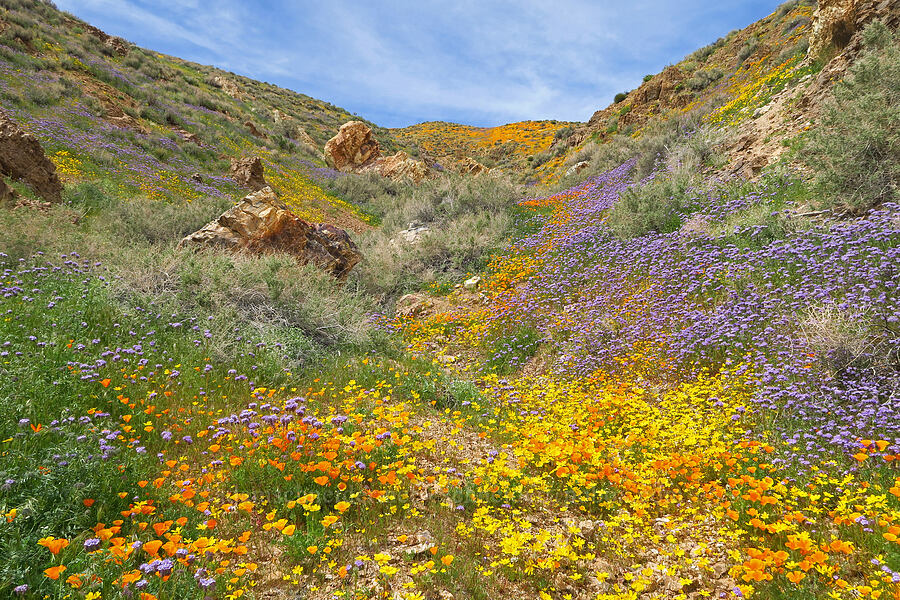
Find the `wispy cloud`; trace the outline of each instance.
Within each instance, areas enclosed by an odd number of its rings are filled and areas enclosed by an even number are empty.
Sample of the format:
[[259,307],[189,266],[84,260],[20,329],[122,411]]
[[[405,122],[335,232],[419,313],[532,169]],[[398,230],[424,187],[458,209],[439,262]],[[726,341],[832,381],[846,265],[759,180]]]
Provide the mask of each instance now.
[[327,2],[308,0],[219,0],[213,4],[196,0],[58,0],[57,5],[104,29],[155,50],[214,65],[326,100],[386,126],[401,126],[425,120],[450,120],[482,125],[530,119],[586,120],[595,109],[605,106],[616,92],[636,86],[644,74],[656,72],[694,49],[770,13],[779,0],[720,0],[714,4],[704,0],[637,0],[615,3],[580,0],[460,0],[451,3],[432,0],[402,1],[398,0]]

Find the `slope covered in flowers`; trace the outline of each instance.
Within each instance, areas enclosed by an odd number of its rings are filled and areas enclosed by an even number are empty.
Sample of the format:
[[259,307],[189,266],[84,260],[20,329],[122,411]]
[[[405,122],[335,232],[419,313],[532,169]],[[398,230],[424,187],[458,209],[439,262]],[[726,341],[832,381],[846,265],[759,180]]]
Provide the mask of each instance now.
[[[823,224],[774,238],[763,229],[700,233],[650,234],[624,242],[605,226],[605,213],[631,183],[628,164],[557,195],[523,202],[550,213],[541,219],[541,229],[495,261],[486,287],[487,307],[467,307],[404,327],[414,350],[426,351],[435,335],[450,338],[443,353],[468,356],[464,370],[479,379],[491,401],[490,419],[476,426],[499,441],[540,490],[574,513],[568,533],[580,549],[562,560],[524,551],[542,532],[485,503],[474,522],[459,525],[473,532],[491,522],[500,564],[547,571],[559,594],[586,583],[598,597],[684,597],[698,591],[708,597],[813,598],[898,597],[899,486],[894,465],[899,453],[896,364],[876,364],[871,347],[843,364],[835,349],[815,345],[810,322],[819,311],[831,311],[852,322],[871,322],[882,332],[888,358],[895,363],[898,341],[897,207],[890,205],[857,222]],[[790,181],[773,181],[752,192],[699,198],[692,213],[719,221],[754,206],[784,212]],[[523,368],[527,376],[498,379],[497,368]],[[499,483],[479,475],[486,490]]]

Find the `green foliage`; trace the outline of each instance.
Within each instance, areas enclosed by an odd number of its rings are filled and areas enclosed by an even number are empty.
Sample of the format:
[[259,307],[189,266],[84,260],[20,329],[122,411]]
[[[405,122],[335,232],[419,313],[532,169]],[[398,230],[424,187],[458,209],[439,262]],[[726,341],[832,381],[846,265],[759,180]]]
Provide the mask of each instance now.
[[739,50],[737,54],[737,64],[740,65],[758,49],[759,45],[759,39],[752,35]]
[[615,95],[614,99],[614,103],[618,104],[619,103],[623,101],[627,98],[629,92],[620,92]]
[[900,122],[900,45],[896,36],[891,36],[881,22],[870,24],[863,34],[869,47],[851,68],[847,77],[834,88],[834,97],[826,107],[819,126],[813,130],[802,145],[800,158],[815,171],[815,180],[824,205],[855,214],[860,214],[885,202],[897,200],[900,195]]
[[483,369],[503,375],[512,373],[522,368],[529,359],[537,353],[544,336],[536,329],[528,325],[523,324],[509,331],[497,336],[493,336],[487,341],[484,349],[485,358],[481,365]]
[[617,235],[627,238],[639,236],[651,231],[662,233],[669,233],[678,229],[682,223],[682,215],[690,202],[692,182],[690,178],[685,176],[662,176],[645,185],[632,187],[624,192],[609,213],[608,224]]
[[687,88],[694,92],[698,92],[708,87],[708,86],[722,78],[724,74],[720,69],[714,68],[710,69],[701,69],[695,72],[685,83]]

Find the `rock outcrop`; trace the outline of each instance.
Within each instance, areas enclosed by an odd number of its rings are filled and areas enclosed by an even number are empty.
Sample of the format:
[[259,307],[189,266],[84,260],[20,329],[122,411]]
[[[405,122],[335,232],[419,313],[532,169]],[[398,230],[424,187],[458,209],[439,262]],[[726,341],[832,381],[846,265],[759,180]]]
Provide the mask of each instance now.
[[179,248],[198,247],[216,247],[255,253],[283,252],[292,255],[301,263],[312,263],[337,278],[344,279],[352,268],[361,260],[361,254],[345,230],[326,224],[312,224],[294,215],[269,186],[247,196],[217,219],[196,232],[184,238],[179,244]]
[[386,157],[382,156],[379,144],[369,127],[361,121],[351,121],[341,126],[339,133],[327,142],[324,149],[326,159],[335,169],[347,172],[358,173],[374,172],[382,176],[397,179],[407,178],[416,183],[428,176],[428,169],[425,163],[412,159],[406,152],[400,151],[393,155]]
[[232,159],[231,166],[231,178],[239,185],[252,191],[260,190],[268,185],[264,177],[264,169],[261,159],[257,156]]
[[819,0],[811,25],[809,54],[815,58],[833,52],[840,52],[848,47],[855,51],[859,45],[858,34],[870,21],[881,18],[889,27],[896,28],[900,23],[900,5],[894,0]]
[[130,44],[121,38],[114,36],[108,34],[96,27],[86,23],[79,22],[77,25],[84,29],[91,35],[100,40],[103,45],[120,56],[126,56],[129,52],[130,48]]
[[456,166],[456,170],[461,174],[475,176],[490,172],[489,168],[470,157],[465,157],[459,161]]
[[0,174],[25,183],[32,188],[34,192],[49,202],[60,202],[63,188],[54,163],[48,159],[37,139],[26,132],[5,114],[0,111]]
[[335,169],[345,171],[355,171],[367,166],[381,156],[380,147],[371,130],[366,124],[360,121],[350,121],[341,126],[338,134],[329,140],[325,145],[324,152],[327,160],[332,164]]
[[377,159],[368,166],[360,170],[360,172],[375,172],[384,177],[395,179],[407,178],[417,184],[427,177],[428,173],[427,167],[423,162],[412,159],[405,151],[400,151],[393,155],[388,157],[381,157]]
[[240,99],[243,97],[239,87],[234,82],[227,78],[216,74],[210,81],[212,85],[223,90],[228,95],[236,99]]

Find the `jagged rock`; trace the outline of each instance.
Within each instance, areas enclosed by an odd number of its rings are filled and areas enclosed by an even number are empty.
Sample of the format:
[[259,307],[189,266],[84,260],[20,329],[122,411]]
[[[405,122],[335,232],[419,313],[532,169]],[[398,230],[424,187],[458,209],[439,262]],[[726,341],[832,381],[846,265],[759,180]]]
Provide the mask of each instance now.
[[276,124],[280,124],[283,122],[287,121],[290,117],[287,116],[278,109],[273,109],[272,112],[273,120]]
[[196,232],[184,238],[179,244],[179,248],[192,247],[216,247],[260,253],[282,252],[290,254],[303,263],[312,263],[339,279],[344,279],[352,268],[362,259],[357,247],[344,230],[328,224],[314,225],[294,215],[269,186],[247,196],[217,219]]
[[571,166],[566,170],[565,175],[568,176],[579,173],[589,166],[588,161],[581,161]]
[[465,157],[457,163],[457,171],[460,173],[465,175],[476,176],[481,174],[490,172],[489,168],[470,157]]
[[40,197],[49,202],[60,202],[63,186],[58,176],[55,164],[47,158],[38,140],[22,129],[4,113],[0,110],[0,175],[5,175],[28,184]]
[[267,137],[263,133],[259,131],[257,127],[250,121],[245,121],[244,125],[250,132],[250,133],[256,137],[263,138]]
[[299,141],[303,143],[316,150],[319,150],[316,142],[303,128],[298,128],[296,134]]
[[341,126],[338,134],[329,140],[325,145],[324,152],[327,160],[338,170],[354,171],[369,165],[382,155],[378,142],[374,137],[370,128],[364,123],[360,121],[350,121]]
[[896,28],[900,23],[900,5],[894,0],[820,0],[813,15],[809,41],[810,43],[809,54],[815,58],[831,51],[839,52],[848,47],[856,51],[859,45],[858,34],[868,23],[875,19],[880,19],[891,28]]
[[427,296],[423,294],[412,293],[402,296],[397,302],[395,308],[395,314],[400,317],[408,317],[417,316],[426,309],[430,308],[431,304]]
[[428,176],[428,171],[427,167],[423,162],[412,159],[405,151],[399,151],[394,155],[387,157],[381,157],[377,159],[368,166],[359,170],[359,172],[375,172],[384,177],[395,179],[409,178],[413,183],[419,183]]
[[264,169],[261,159],[257,156],[232,159],[231,166],[231,177],[239,185],[253,191],[260,190],[268,185],[264,177]]
[[234,82],[227,78],[216,74],[211,81],[212,85],[223,90],[228,95],[236,99],[240,99],[243,97],[239,87]]
[[463,285],[466,290],[477,290],[481,282],[481,278],[478,276],[473,276],[465,281]]
[[130,49],[130,44],[121,38],[115,36],[111,36],[96,27],[86,23],[79,22],[78,25],[87,31],[91,35],[97,38],[108,48],[121,56],[126,56]]

